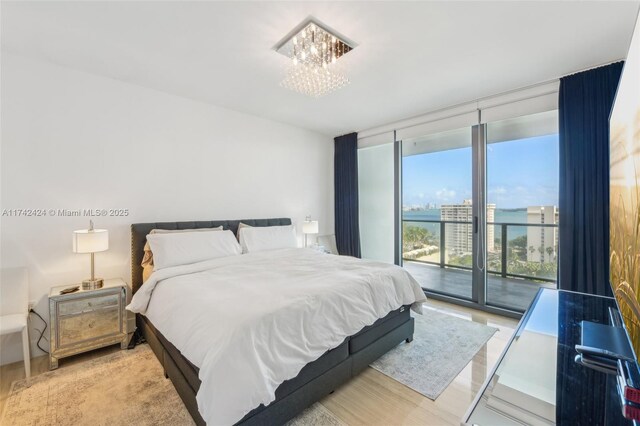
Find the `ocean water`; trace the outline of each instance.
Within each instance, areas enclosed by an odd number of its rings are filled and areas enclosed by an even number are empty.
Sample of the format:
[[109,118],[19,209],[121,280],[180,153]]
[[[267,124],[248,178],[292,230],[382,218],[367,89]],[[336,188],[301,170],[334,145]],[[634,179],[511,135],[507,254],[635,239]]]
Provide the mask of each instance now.
[[[527,223],[527,213],[526,209],[510,210],[496,209],[494,223]],[[428,209],[417,211],[403,211],[403,218],[405,221],[416,220],[440,220],[440,209]],[[508,240],[527,234],[527,226],[508,226]],[[428,229],[439,236],[439,224],[435,223],[425,223],[415,222],[410,224]],[[501,230],[499,226],[495,226],[496,238]]]

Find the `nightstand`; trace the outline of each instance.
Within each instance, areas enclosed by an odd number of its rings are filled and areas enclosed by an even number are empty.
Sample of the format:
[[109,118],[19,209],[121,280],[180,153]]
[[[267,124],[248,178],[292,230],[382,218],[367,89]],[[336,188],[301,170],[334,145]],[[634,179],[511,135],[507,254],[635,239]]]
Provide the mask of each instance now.
[[60,294],[60,290],[70,287],[70,285],[51,288],[49,297],[50,319],[50,369],[57,368],[59,359],[80,353],[115,344],[120,343],[122,349],[126,349],[130,337],[127,331],[127,317],[125,309],[127,298],[127,284],[121,279],[107,279],[101,289],[83,290],[80,284],[80,290],[73,293],[65,294]]

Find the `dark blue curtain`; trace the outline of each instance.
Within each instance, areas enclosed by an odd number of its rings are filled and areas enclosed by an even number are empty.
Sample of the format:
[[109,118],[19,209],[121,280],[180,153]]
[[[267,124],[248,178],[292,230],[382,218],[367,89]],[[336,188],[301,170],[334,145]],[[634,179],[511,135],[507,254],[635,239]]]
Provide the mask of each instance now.
[[342,255],[361,257],[359,230],[358,191],[357,135],[356,132],[334,138],[334,153],[335,217],[335,233],[338,252]]
[[559,267],[558,286],[562,289],[601,295],[612,295],[609,283],[609,118],[623,64],[620,62],[561,78],[559,95],[560,171],[559,204]]

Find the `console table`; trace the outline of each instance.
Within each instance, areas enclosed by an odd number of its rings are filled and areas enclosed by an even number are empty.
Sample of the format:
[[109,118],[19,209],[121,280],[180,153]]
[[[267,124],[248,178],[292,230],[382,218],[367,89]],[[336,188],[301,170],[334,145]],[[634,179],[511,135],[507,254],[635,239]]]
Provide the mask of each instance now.
[[492,426],[529,424],[534,425],[633,425],[633,421],[623,418],[620,400],[617,393],[615,376],[594,371],[575,362],[575,345],[580,343],[581,335],[580,321],[585,320],[609,324],[608,307],[615,307],[615,299],[559,290],[541,289],[520,322],[517,329],[492,372],[476,397],[463,420],[464,425]]

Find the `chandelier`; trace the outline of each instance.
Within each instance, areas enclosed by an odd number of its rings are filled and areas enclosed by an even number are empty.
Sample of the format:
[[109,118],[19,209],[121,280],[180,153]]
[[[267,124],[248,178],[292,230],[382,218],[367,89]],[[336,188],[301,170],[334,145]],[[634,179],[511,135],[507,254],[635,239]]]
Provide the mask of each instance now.
[[290,33],[275,47],[276,51],[288,57],[290,60],[286,74],[281,86],[312,97],[321,97],[350,83],[349,79],[336,69],[336,61],[352,50],[354,44],[346,41],[344,37],[338,35],[310,17]]

